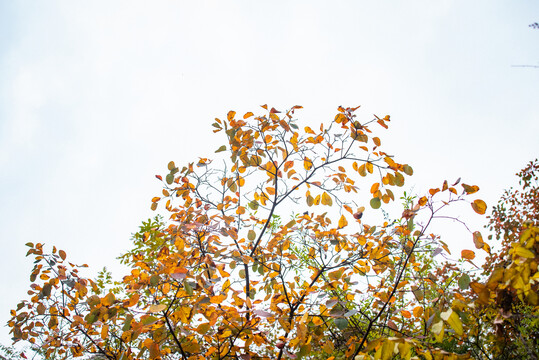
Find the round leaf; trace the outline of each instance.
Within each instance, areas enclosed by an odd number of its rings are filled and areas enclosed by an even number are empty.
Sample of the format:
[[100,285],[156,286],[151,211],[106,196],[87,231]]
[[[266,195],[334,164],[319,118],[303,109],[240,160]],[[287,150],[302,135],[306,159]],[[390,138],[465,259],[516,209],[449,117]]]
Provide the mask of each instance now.
[[474,211],[477,213],[482,215],[485,214],[487,207],[486,203],[482,200],[479,199],[475,200],[474,200],[471,205]]
[[381,203],[380,199],[376,197],[371,199],[370,204],[373,209],[377,209],[380,208],[381,204]]

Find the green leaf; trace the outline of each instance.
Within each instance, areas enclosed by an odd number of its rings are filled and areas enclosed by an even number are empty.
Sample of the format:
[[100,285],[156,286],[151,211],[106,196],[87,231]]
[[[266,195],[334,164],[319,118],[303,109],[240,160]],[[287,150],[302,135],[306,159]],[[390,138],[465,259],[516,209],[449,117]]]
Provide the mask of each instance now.
[[129,330],[131,326],[131,322],[133,319],[133,315],[131,314],[127,314],[125,320],[122,330],[125,331]]
[[154,323],[158,321],[158,318],[155,316],[151,315],[145,318],[141,321],[143,325],[149,325]]
[[221,152],[226,151],[226,145],[222,145],[222,146],[218,148],[219,149],[214,152],[217,153]]
[[348,325],[348,320],[345,318],[338,318],[334,320],[335,325],[341,330],[344,330]]
[[171,160],[168,164],[168,168],[169,170],[173,170],[175,167],[175,163],[172,161]]
[[248,239],[252,241],[255,240],[256,236],[256,235],[255,231],[251,229],[251,230],[248,231],[248,236],[247,234]]
[[464,274],[459,278],[458,283],[459,287],[463,290],[464,290],[468,289],[470,282],[471,281],[469,276],[466,274]]
[[376,197],[377,198],[372,198],[370,202],[370,206],[374,209],[376,209],[380,208],[381,204],[381,203],[380,199]]
[[255,200],[248,202],[249,209],[250,207],[251,209],[256,211],[257,210],[259,205],[257,201]]
[[184,284],[185,291],[189,294],[187,295],[193,295],[193,290],[190,284],[188,283],[190,282],[185,281]]
[[413,175],[413,171],[412,167],[406,164],[404,166],[403,164],[403,169],[404,173],[408,175],[408,176],[412,176]]
[[174,175],[173,174],[169,174],[166,176],[166,180],[167,184],[171,185],[173,183],[174,179]]

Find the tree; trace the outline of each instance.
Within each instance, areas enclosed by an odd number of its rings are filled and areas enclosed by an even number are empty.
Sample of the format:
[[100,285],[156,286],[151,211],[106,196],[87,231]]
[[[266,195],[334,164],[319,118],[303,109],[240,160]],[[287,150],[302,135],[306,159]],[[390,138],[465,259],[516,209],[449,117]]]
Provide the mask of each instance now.
[[473,295],[470,302],[473,306],[470,323],[473,328],[478,324],[483,324],[482,339],[474,345],[483,353],[488,353],[492,359],[539,359],[539,307],[538,286],[539,274],[538,270],[539,256],[539,162],[536,158],[518,173],[520,189],[511,188],[505,191],[489,217],[489,228],[496,240],[500,241],[499,249],[488,256],[483,267],[483,273],[486,279],[472,283]]
[[[460,181],[430,189],[424,196],[412,197],[404,195],[402,214],[398,219],[385,218],[378,226],[366,224],[366,201],[374,211],[396,200],[392,189],[401,187],[414,170],[383,151],[380,138],[374,135],[374,126],[388,127],[390,116],[359,122],[355,108],[339,108],[333,120],[316,128],[300,127],[293,114],[302,107],[295,106],[283,114],[264,105],[265,114],[257,116],[250,112],[238,119],[234,111],[213,123],[214,132],[226,134],[227,143],[216,150],[222,162],[203,158],[180,168],[170,161],[167,175],[157,177],[163,184],[162,196],[152,198],[152,210],[162,206],[168,215],[148,220],[133,237],[133,248],[119,258],[133,270],[114,285],[104,272],[98,282],[79,276],[78,267],[68,262],[65,251],[54,248],[47,254],[42,243],[29,243],[28,255],[35,256],[35,266],[31,274],[30,299],[19,303],[9,323],[15,341],[26,340],[43,350],[46,356],[73,357],[92,354],[109,359],[341,359],[366,358],[389,359],[396,355],[406,360],[419,355],[429,359],[449,354],[440,344],[460,350],[450,356],[467,358],[471,355],[456,348],[466,340],[461,317],[467,301],[449,286],[457,279],[446,275],[457,270],[453,264],[438,268],[431,255],[450,251],[446,243],[428,230],[434,221],[448,217],[443,211],[454,202],[469,201],[475,213],[484,214],[487,206],[482,200],[466,200],[480,188],[462,183],[462,192],[456,188]],[[474,233],[475,247],[489,251],[479,233]],[[475,252],[465,249],[462,261],[472,261]]]

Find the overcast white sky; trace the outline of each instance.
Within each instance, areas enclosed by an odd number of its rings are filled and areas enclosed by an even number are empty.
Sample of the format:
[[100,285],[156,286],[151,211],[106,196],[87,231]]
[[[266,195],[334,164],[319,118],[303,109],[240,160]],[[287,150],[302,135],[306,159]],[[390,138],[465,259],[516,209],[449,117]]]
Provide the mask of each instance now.
[[[58,245],[76,263],[87,263],[96,270],[106,266],[117,269],[115,257],[128,248],[130,235],[151,213],[150,198],[160,193],[160,185],[153,175],[164,173],[169,160],[181,164],[212,153],[224,140],[211,132],[210,124],[215,117],[224,117],[228,110],[257,112],[261,103],[284,109],[299,104],[306,108],[296,114],[307,125],[333,118],[337,105],[362,106],[359,115],[369,120],[373,113],[392,116],[390,130],[380,134],[385,145],[403,161],[411,164],[416,172],[407,184],[440,186],[444,179],[455,180],[458,176],[481,187],[480,195],[491,207],[504,189],[515,184],[514,173],[539,154],[539,68],[518,68],[511,65],[539,65],[539,31],[527,26],[539,20],[538,0],[507,1],[188,1],[0,1],[0,239],[3,258],[0,264],[0,323],[4,323],[20,298],[25,298],[31,261],[25,257],[27,241]],[[8,328],[0,328],[0,343],[9,344]],[[470,243],[471,238],[450,240]]]

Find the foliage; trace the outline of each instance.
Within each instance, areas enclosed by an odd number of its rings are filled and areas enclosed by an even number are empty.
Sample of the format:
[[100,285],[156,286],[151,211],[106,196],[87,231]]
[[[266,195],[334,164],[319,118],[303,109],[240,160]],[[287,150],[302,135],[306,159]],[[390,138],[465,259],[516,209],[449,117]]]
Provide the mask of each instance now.
[[539,161],[535,160],[529,163],[523,170],[518,173],[520,189],[510,189],[504,192],[499,202],[493,209],[492,214],[489,218],[489,227],[501,245],[498,251],[492,253],[486,260],[483,269],[487,277],[486,281],[470,283],[474,294],[471,325],[482,324],[482,334],[477,333],[478,342],[474,346],[480,354],[490,353],[490,358],[501,359],[539,359],[539,310],[538,285],[539,273],[537,268],[539,260]]
[[518,173],[520,189],[515,189],[511,188],[505,191],[489,217],[489,229],[497,240],[501,240],[500,251],[496,252],[486,259],[484,270],[485,274],[491,273],[495,267],[503,266],[510,258],[508,255],[511,244],[518,240],[519,235],[522,231],[524,224],[530,222],[539,227],[539,162],[537,159],[530,163]]
[[[169,215],[145,221],[133,239],[133,248],[119,258],[133,270],[115,285],[104,270],[97,281],[80,277],[77,266],[68,262],[64,250],[43,251],[43,244],[27,243],[36,263],[31,275],[30,299],[19,303],[9,323],[15,341],[26,340],[42,348],[46,356],[74,357],[93,354],[109,359],[342,359],[441,358],[469,358],[467,320],[470,277],[450,262],[439,267],[432,256],[451,253],[446,243],[428,230],[435,220],[447,218],[443,211],[454,202],[468,201],[475,213],[484,214],[487,206],[481,199],[467,200],[480,189],[473,185],[443,182],[442,187],[430,189],[424,196],[413,197],[404,195],[402,217],[375,225],[367,225],[363,203],[369,202],[372,213],[396,200],[392,189],[401,187],[414,170],[383,151],[380,138],[374,135],[376,125],[387,129],[390,116],[359,122],[355,108],[339,108],[334,120],[313,129],[307,125],[301,128],[294,116],[297,106],[283,114],[264,105],[265,114],[257,116],[250,112],[238,119],[232,110],[225,120],[215,119],[214,132],[225,134],[228,142],[216,150],[222,162],[203,158],[180,168],[170,161],[167,175],[156,175],[163,185],[162,196],[153,197],[151,206],[155,211],[160,204]],[[491,251],[477,231],[473,236],[475,248]],[[475,251],[463,250],[461,262],[472,263]]]

